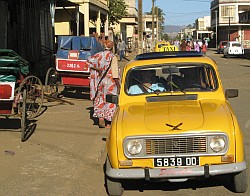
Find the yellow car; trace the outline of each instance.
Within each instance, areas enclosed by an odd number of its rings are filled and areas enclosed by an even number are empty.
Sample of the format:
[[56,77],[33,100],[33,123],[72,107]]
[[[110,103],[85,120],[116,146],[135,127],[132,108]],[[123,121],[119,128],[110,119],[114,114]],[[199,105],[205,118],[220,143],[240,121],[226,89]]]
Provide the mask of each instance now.
[[174,45],[170,45],[170,43],[168,42],[163,41],[161,42],[157,42],[155,46],[155,52],[168,52],[179,51],[178,47]]
[[247,191],[247,183],[246,160],[243,143],[243,135],[234,112],[228,101],[228,98],[238,97],[238,89],[228,89],[224,92],[216,63],[210,58],[199,53],[190,52],[155,52],[138,55],[134,61],[128,63],[124,68],[121,86],[120,95],[106,95],[106,101],[117,104],[118,108],[114,116],[106,146],[107,150],[107,157],[105,165],[106,187],[109,195],[123,195],[123,180],[142,179],[147,181],[164,180],[172,182],[183,182],[189,179],[208,178],[219,175],[231,180],[232,187],[229,189],[240,194]]

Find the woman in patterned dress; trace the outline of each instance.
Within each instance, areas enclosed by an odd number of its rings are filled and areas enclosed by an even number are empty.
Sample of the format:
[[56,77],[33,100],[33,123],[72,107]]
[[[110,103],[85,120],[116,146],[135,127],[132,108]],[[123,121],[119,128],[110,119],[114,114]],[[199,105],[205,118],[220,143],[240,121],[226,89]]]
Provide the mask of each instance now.
[[118,62],[116,56],[110,51],[113,47],[113,42],[110,42],[106,47],[104,51],[98,53],[88,58],[87,63],[90,69],[90,98],[93,102],[94,106],[94,110],[93,117],[98,118],[99,120],[99,127],[104,129],[105,125],[105,120],[107,123],[106,127],[109,128],[113,116],[116,109],[116,105],[112,103],[107,103],[105,99],[107,94],[117,95],[120,89],[119,77]]

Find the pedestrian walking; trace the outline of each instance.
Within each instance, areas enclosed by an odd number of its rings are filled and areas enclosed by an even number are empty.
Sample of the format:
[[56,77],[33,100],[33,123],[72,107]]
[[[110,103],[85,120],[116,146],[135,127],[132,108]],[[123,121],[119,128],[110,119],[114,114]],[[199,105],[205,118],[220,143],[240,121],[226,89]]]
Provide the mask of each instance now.
[[196,43],[194,46],[194,50],[198,52],[200,52],[200,46],[197,40]]
[[191,51],[192,47],[191,49],[191,45],[190,41],[187,42],[186,51]]
[[201,48],[202,53],[205,55],[206,55],[207,50],[207,46],[205,42],[205,40],[203,40]]
[[122,61],[125,55],[125,50],[126,48],[124,40],[119,39],[117,47],[119,54],[120,59],[118,60]]
[[92,56],[87,59],[87,63],[90,69],[90,99],[93,101],[94,109],[93,117],[99,119],[99,127],[103,129],[106,125],[106,128],[110,128],[111,121],[113,116],[116,109],[116,105],[112,103],[106,103],[106,95],[109,94],[117,95],[119,93],[120,87],[119,75],[118,62],[116,57],[111,51],[113,47],[113,42],[109,42],[106,46],[105,51],[100,52]]
[[187,49],[186,39],[185,41],[184,39],[181,41],[180,48],[181,51],[186,51]]

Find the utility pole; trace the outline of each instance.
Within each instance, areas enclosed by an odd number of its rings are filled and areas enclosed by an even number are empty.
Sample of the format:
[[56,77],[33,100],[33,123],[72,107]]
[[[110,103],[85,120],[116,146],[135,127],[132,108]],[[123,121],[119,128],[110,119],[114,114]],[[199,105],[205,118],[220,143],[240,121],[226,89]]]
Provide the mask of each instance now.
[[76,9],[76,20],[77,30],[77,34],[75,35],[79,36],[80,29],[79,31],[80,28],[79,25],[80,25],[79,20],[80,22],[79,15],[79,6],[77,6]]
[[142,52],[142,41],[143,43],[142,34],[143,36],[142,27],[142,0],[138,0],[138,54],[141,54]]
[[154,17],[155,13],[154,2],[156,0],[152,0],[152,48],[154,48]]
[[217,10],[215,10],[216,17],[215,15],[216,19],[215,17],[216,21],[216,47],[217,49],[218,39],[218,34],[217,25],[218,27],[217,20]]
[[230,41],[230,23],[231,9],[233,8],[228,8],[228,15],[229,19],[228,30],[228,41]]
[[229,20],[228,33],[228,41],[230,41],[230,17],[229,15]]
[[158,13],[158,7],[156,7],[156,39],[158,42],[159,38],[159,25],[158,22],[159,24],[158,18],[159,20]]

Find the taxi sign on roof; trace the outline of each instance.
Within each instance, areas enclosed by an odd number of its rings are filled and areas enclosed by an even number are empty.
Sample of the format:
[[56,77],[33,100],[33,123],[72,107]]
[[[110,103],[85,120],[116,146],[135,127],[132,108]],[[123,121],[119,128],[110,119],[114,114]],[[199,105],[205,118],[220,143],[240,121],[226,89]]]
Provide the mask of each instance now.
[[162,46],[159,50],[159,52],[167,52],[178,51],[178,47],[174,45],[171,45],[167,46]]

